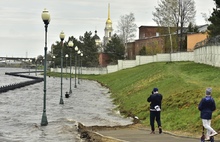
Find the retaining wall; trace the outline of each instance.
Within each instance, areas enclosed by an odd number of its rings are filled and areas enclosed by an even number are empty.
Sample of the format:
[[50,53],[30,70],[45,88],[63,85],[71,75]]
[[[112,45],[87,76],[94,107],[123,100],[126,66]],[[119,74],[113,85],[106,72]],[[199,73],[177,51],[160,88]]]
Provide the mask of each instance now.
[[[118,64],[116,65],[108,65],[107,67],[97,68],[89,68],[83,67],[82,69],[82,73],[80,70],[80,73],[85,74],[105,74],[115,72],[124,69],[134,67],[140,65],[146,64],[154,62],[159,62],[178,61],[193,61],[197,63],[201,63],[210,65],[218,67],[220,67],[220,47],[218,46],[208,46],[204,47],[201,47],[196,49],[192,52],[185,52],[171,53],[173,54],[167,53],[159,54],[151,56],[142,56],[138,55],[136,56],[136,60],[118,60]],[[60,68],[51,68],[51,71],[57,72],[61,72]],[[72,69],[72,73],[75,74],[75,71],[74,66]],[[67,73],[69,73],[71,69],[67,69]],[[65,70],[64,68],[63,72],[63,74]],[[76,73],[78,73],[78,69],[77,71]]]
[[[23,87],[37,83],[44,81],[44,79],[40,77],[31,76],[27,75],[23,75],[20,73],[30,73],[28,72],[6,72],[5,75],[9,75],[18,77],[22,77],[31,79],[30,81],[26,81],[18,83],[11,84],[2,86],[0,86],[0,93],[6,92],[10,90],[12,90]],[[39,72],[43,72],[41,71],[36,71]]]

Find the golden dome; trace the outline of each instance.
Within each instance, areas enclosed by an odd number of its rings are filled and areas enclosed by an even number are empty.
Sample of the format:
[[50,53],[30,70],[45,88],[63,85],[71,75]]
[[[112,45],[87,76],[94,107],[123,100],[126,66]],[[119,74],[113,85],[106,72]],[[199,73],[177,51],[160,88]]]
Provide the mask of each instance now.
[[110,4],[108,4],[108,18],[106,22],[106,24],[112,24],[112,22],[110,18]]
[[112,24],[112,22],[110,18],[108,18],[106,22],[106,24]]

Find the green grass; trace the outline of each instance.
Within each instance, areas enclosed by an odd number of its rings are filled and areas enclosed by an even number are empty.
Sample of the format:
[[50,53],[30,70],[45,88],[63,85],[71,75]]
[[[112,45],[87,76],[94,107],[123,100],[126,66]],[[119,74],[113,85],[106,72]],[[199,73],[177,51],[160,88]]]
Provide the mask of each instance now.
[[[213,96],[216,102],[217,108],[218,110],[220,107],[220,87],[219,89],[220,83],[220,69],[212,66],[201,64],[197,64],[193,62],[173,62],[171,63],[161,62],[158,63],[152,63],[136,67],[123,70],[113,73],[102,75],[85,75],[81,76],[82,78],[96,80],[105,86],[109,88],[112,94],[111,96],[121,113],[127,117],[130,116],[138,116],[142,124],[149,126],[149,104],[146,100],[149,95],[154,87],[159,87],[159,92],[163,95],[162,110],[161,117],[163,129],[170,131],[201,132],[202,125],[201,124],[200,113],[197,108],[199,103],[201,99],[205,94],[205,90],[208,86],[213,88]],[[213,126],[216,130],[220,130],[220,111],[216,110],[213,114],[213,118],[212,122]],[[57,74],[51,74],[49,75],[57,76]]]

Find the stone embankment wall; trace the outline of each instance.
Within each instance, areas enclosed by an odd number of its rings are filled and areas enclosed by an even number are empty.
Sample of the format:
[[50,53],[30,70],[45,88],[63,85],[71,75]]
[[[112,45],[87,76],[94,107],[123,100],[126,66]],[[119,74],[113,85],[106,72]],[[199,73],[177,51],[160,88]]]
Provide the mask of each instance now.
[[[23,87],[37,83],[44,81],[44,79],[40,77],[31,76],[27,75],[23,75],[22,73],[30,73],[28,72],[6,72],[5,75],[9,75],[13,76],[26,78],[31,79],[31,80],[18,83],[11,84],[2,86],[0,86],[0,93],[6,92],[10,90],[12,90]],[[43,72],[41,71],[36,71],[39,72]]]
[[[201,63],[210,65],[218,67],[220,67],[220,48],[217,46],[207,46],[205,47],[201,47],[196,49],[192,52],[185,52],[171,53],[158,54],[151,56],[139,56],[141,55],[136,56],[136,60],[118,60],[118,64],[116,65],[108,65],[107,67],[97,68],[91,68],[81,67],[79,73],[82,74],[105,74],[115,72],[120,70],[137,66],[154,62],[160,62],[179,61],[192,61],[196,63]],[[51,71],[57,72],[61,72],[61,68],[51,68]],[[63,73],[67,72],[67,73],[71,72],[69,68],[63,68]],[[73,65],[71,73],[75,74],[75,68]],[[78,70],[77,68],[76,73],[77,74],[78,74]]]

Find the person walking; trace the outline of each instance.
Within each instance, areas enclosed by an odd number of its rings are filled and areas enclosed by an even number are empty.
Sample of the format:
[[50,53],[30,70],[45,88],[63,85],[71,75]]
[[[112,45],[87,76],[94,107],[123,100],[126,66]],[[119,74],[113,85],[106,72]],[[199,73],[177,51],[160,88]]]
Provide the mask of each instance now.
[[203,126],[207,131],[205,140],[209,140],[211,136],[214,136],[218,134],[211,126],[212,113],[216,110],[216,105],[214,100],[211,95],[212,91],[212,88],[207,88],[206,91],[206,95],[200,102],[198,106],[198,108],[200,112],[200,117],[202,120]]
[[158,124],[159,134],[163,133],[162,132],[161,119],[160,117],[161,111],[162,98],[163,98],[161,94],[158,92],[158,88],[153,88],[152,94],[148,97],[147,101],[150,102],[150,120],[151,130],[151,134],[155,134],[155,129],[154,122],[156,118],[157,126]]

